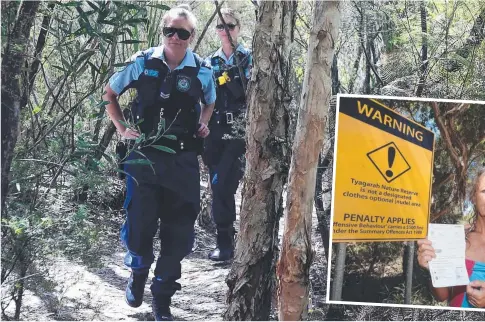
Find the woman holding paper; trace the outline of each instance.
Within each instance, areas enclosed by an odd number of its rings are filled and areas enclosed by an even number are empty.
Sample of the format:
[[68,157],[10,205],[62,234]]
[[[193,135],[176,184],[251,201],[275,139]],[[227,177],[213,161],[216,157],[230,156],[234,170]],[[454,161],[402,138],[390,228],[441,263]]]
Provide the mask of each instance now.
[[[448,300],[450,306],[457,307],[466,307],[485,308],[485,168],[480,170],[475,179],[472,187],[471,196],[471,200],[474,206],[474,215],[470,226],[466,228],[466,265],[470,281],[469,285],[461,286],[435,288],[431,286],[433,294],[438,301],[443,301]],[[429,270],[429,261],[436,257],[435,251],[429,239],[418,240],[418,263],[424,269]]]

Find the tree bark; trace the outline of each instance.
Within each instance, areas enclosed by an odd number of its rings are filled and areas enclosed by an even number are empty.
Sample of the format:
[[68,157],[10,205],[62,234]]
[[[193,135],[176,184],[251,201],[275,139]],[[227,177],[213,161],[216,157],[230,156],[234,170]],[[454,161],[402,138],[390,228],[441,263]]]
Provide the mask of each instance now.
[[5,209],[5,200],[8,192],[8,188],[10,180],[9,175],[14,149],[17,141],[20,113],[22,107],[22,68],[26,62],[27,58],[25,53],[28,53],[28,40],[30,33],[40,2],[36,1],[23,1],[20,7],[12,32],[8,35],[7,44],[2,59],[2,68],[1,79],[2,83],[1,92],[2,100],[1,104],[2,108],[2,119],[1,123],[2,139],[1,168],[1,202],[2,210]]
[[321,236],[324,247],[325,253],[324,255],[327,256],[329,248],[329,231],[326,224],[326,221],[323,219],[325,214],[323,202],[323,176],[325,172],[326,168],[329,164],[329,160],[324,157],[323,153],[320,153],[317,170],[316,177],[316,181],[314,198],[314,202],[317,216],[318,220],[318,229]]
[[338,95],[336,94],[340,92],[340,84],[338,66],[338,62],[337,55],[334,55],[333,62],[331,70],[332,80],[332,95]]
[[21,106],[26,106],[31,92],[33,87],[35,78],[39,70],[41,62],[42,53],[45,46],[46,41],[52,15],[51,13],[57,3],[51,1],[47,7],[47,12],[44,16],[42,22],[40,31],[37,40],[34,55],[34,59],[28,73],[28,76],[26,84],[26,88],[23,93],[23,97],[22,101]]
[[18,282],[16,282],[16,297],[14,298],[15,306],[14,320],[19,321],[23,302],[23,297],[25,289],[25,276],[27,275],[27,271],[29,264],[29,259],[25,258],[27,256],[24,252],[24,250],[19,250],[21,253],[19,261],[20,262],[19,269],[20,269]]
[[269,320],[271,309],[272,291],[274,287],[275,257],[278,247],[278,229],[280,213],[282,213],[282,191],[286,182],[289,164],[289,152],[288,141],[290,93],[289,88],[289,54],[293,38],[297,1],[263,1],[259,7],[253,49],[254,65],[248,91],[248,103],[249,119],[247,129],[247,161],[243,199],[240,216],[240,227],[236,246],[235,257],[227,281],[229,289],[227,296],[228,307],[223,318],[227,320]]
[[317,172],[316,187],[314,199],[316,212],[318,221],[318,229],[320,233],[325,252],[325,257],[329,255],[330,231],[331,199],[332,185],[333,163],[334,138],[335,132],[336,110],[336,96],[340,89],[340,84],[337,63],[337,57],[335,54],[331,71],[332,79],[332,94],[333,96],[328,108],[325,133],[326,141],[320,154]]
[[421,28],[422,38],[421,57],[420,76],[415,94],[419,97],[422,95],[424,88],[428,66],[428,62],[427,51],[428,47],[427,42],[427,15],[426,6],[423,0],[420,4]]
[[[451,159],[455,172],[455,178],[458,201],[460,204],[464,201],[466,194],[466,182],[469,157],[470,156],[468,148],[456,130],[455,117],[460,113],[469,108],[470,104],[459,104],[453,107],[452,103],[444,103],[448,112],[442,113],[439,105],[435,102],[430,102],[436,123]],[[433,215],[436,220],[440,216]]]
[[360,37],[361,46],[363,47],[363,51],[365,59],[365,67],[364,90],[364,94],[371,94],[371,83],[370,85],[371,77],[371,72],[370,49],[370,44],[371,40],[370,33],[369,29],[370,29],[369,15],[367,11],[367,3],[363,2],[362,12],[364,16],[365,33],[365,37]]
[[357,80],[360,63],[361,58],[362,54],[364,48],[361,43],[361,39],[363,39],[364,35],[364,14],[360,8],[358,3],[353,3],[360,14],[358,35],[359,39],[359,45],[357,45],[357,53],[353,66],[352,73],[350,77],[349,84],[348,89],[349,87],[349,93],[354,93],[354,87],[355,83]]
[[339,2],[315,1],[314,8],[313,26],[310,35],[305,76],[301,98],[301,104],[294,143],[290,170],[284,231],[281,256],[278,263],[279,297],[279,320],[301,320],[306,317],[308,308],[309,280],[309,271],[313,256],[313,251],[311,245],[313,200],[319,153],[323,145],[325,121],[328,107],[332,93],[332,84],[331,69],[333,62],[334,49],[340,23]]
[[467,59],[469,55],[473,48],[474,47],[478,47],[485,38],[485,7],[482,8],[480,13],[475,20],[473,25],[470,31],[470,34],[466,41],[465,45],[457,51],[457,54]]

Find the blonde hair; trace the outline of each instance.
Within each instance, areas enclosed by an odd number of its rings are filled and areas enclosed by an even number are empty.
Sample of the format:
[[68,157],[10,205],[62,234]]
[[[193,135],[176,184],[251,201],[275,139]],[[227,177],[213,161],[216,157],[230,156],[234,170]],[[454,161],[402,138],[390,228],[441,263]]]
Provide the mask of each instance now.
[[190,5],[186,4],[181,4],[166,12],[163,17],[160,24],[160,29],[166,27],[169,22],[173,19],[180,18],[185,18],[191,24],[193,29],[191,33],[195,33],[197,23],[197,19],[191,11]]
[[226,7],[221,9],[221,15],[223,16],[227,16],[232,18],[236,21],[236,25],[241,28],[239,16],[237,12],[234,9]]
[[470,199],[473,205],[473,215],[470,220],[470,224],[471,226],[469,232],[474,231],[476,227],[476,223],[479,215],[479,211],[477,205],[476,195],[478,191],[479,182],[481,177],[485,175],[485,168],[481,168],[477,173],[477,174],[473,182],[473,184],[470,193]]

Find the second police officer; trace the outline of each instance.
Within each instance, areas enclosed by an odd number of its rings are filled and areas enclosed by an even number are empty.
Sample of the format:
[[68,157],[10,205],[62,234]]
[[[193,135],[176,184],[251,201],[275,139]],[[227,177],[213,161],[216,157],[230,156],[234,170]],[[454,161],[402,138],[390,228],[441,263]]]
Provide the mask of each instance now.
[[[161,242],[161,250],[157,260],[151,285],[153,312],[156,320],[173,320],[170,310],[171,298],[181,285],[176,282],[181,276],[181,261],[192,249],[194,238],[194,224],[200,208],[200,187],[199,166],[197,156],[198,142],[209,134],[208,123],[213,110],[216,93],[212,71],[209,65],[187,47],[194,38],[196,20],[192,13],[181,6],[168,11],[162,19],[163,46],[151,48],[134,56],[131,63],[123,70],[112,76],[105,90],[104,100],[108,101],[107,110],[111,119],[124,138],[134,140],[143,147],[130,153],[125,167],[127,183],[127,196],[125,201],[126,219],[121,232],[121,237],[128,251],[125,258],[125,264],[132,269],[126,290],[126,303],[135,308],[142,304],[144,290],[150,267],[154,260],[153,239],[158,229]],[[117,97],[130,88],[137,89],[137,99],[132,107],[133,120],[140,128],[126,127]],[[150,166],[135,164],[146,157],[154,163]],[[199,100],[203,103],[198,116]]]
[[[217,261],[224,261],[234,257],[234,222],[236,218],[235,194],[244,172],[242,160],[245,152],[245,142],[242,122],[245,118],[246,104],[243,82],[247,85],[252,64],[252,56],[250,51],[237,41],[241,26],[240,21],[235,11],[229,8],[223,8],[221,12],[235,46],[233,47],[222,22],[219,18],[215,29],[221,41],[222,46],[205,60],[211,64],[216,81],[217,97],[213,115],[209,124],[211,131],[210,135],[205,139],[203,159],[209,170],[212,193],[212,215],[217,228],[217,247],[208,254],[210,260]],[[244,71],[241,76],[239,70]]]

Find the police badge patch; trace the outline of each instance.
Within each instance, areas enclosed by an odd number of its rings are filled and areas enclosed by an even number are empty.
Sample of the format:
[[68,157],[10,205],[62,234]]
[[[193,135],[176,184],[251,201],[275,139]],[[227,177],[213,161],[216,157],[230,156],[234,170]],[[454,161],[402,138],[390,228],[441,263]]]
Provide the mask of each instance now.
[[158,77],[158,72],[157,70],[145,69],[144,72],[145,75],[148,76],[154,77]]
[[182,92],[187,92],[190,88],[191,81],[190,77],[189,77],[182,75],[178,75],[176,85],[178,90]]

